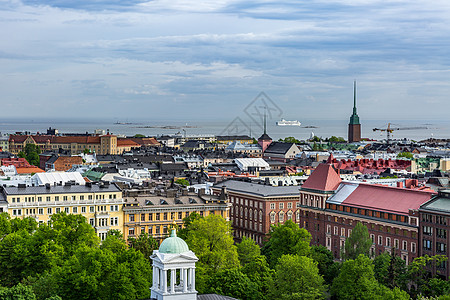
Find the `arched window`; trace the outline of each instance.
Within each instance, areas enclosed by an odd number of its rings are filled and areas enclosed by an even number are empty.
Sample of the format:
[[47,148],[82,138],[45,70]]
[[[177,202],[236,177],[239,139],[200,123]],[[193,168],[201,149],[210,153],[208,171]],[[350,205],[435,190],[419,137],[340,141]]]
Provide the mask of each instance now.
[[282,223],[284,222],[284,213],[285,212],[281,211],[279,213],[279,222]]
[[276,213],[272,211],[270,214],[270,219],[271,223],[274,223],[275,221],[275,217]]

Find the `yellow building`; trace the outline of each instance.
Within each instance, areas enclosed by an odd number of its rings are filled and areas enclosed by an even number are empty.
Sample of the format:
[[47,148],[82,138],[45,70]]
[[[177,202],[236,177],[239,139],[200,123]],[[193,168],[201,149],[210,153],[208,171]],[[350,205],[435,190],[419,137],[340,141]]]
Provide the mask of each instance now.
[[219,196],[190,193],[185,190],[160,190],[152,193],[144,194],[140,194],[133,197],[125,197],[124,214],[124,236],[126,240],[130,237],[136,237],[145,232],[151,235],[156,239],[160,241],[167,236],[169,228],[174,221],[181,228],[184,218],[195,212],[205,217],[211,214],[215,214],[223,216],[229,222],[229,210],[231,205],[226,194],[222,194]]
[[21,185],[18,187],[0,187],[0,212],[6,212],[13,218],[33,217],[40,223],[48,223],[52,214],[63,212],[70,214],[82,214],[94,228],[101,240],[104,240],[108,231],[112,229],[123,231],[123,201],[122,192],[120,188],[113,184],[96,184],[88,183],[85,185],[69,185],[71,184],[52,186],[51,185],[32,187]]

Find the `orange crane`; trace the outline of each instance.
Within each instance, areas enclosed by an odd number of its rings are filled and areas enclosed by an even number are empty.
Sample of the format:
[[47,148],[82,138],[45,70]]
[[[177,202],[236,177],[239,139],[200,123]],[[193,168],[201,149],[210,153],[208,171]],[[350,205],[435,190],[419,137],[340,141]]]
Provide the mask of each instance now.
[[391,139],[391,135],[393,131],[398,130],[413,130],[424,129],[428,129],[428,127],[422,127],[418,126],[414,127],[391,127],[391,123],[388,123],[388,124],[387,128],[373,128],[373,131],[379,131],[383,132],[385,131],[387,135],[387,143],[389,143]]

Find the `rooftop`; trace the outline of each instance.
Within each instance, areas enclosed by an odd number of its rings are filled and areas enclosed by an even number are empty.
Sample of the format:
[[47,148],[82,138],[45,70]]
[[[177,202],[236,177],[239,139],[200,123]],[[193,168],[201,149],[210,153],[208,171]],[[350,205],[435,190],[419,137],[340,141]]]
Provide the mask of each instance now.
[[262,197],[293,196],[299,196],[299,186],[276,186],[261,184],[257,184],[249,182],[240,181],[234,180],[228,180],[213,186],[213,187],[218,188],[226,187],[228,191],[232,191],[244,193],[251,194]]

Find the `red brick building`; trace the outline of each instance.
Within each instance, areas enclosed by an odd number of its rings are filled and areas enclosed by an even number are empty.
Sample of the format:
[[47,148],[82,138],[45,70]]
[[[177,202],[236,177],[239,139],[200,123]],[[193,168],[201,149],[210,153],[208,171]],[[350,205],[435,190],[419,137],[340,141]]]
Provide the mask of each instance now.
[[230,215],[230,220],[234,229],[233,233],[236,240],[240,240],[244,236],[251,238],[259,244],[263,243],[266,236],[270,230],[270,226],[279,223],[283,223],[289,219],[294,221],[298,218],[299,190],[299,186],[275,186],[232,180],[227,180],[212,187],[213,194],[220,195],[222,187],[225,187],[231,204]]
[[83,162],[81,157],[79,156],[61,156],[55,155],[48,159],[45,163],[45,169],[46,171],[50,170],[57,171],[66,171],[72,168],[73,165],[81,165]]

